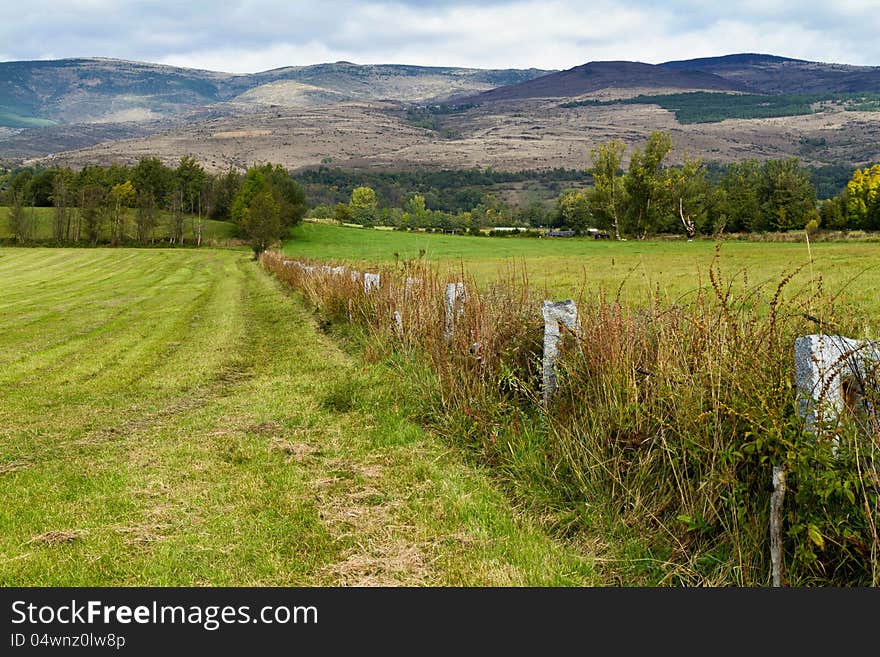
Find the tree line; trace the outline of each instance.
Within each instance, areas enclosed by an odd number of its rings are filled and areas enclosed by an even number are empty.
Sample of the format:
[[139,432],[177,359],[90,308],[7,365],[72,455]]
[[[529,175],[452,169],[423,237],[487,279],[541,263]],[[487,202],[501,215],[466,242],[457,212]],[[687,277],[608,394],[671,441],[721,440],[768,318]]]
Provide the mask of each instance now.
[[[307,212],[306,198],[323,201],[309,211],[315,218],[333,218],[340,222],[481,235],[481,229],[506,226],[567,228],[582,232],[591,227],[606,230],[619,239],[680,232],[688,236],[827,228],[835,230],[880,230],[880,165],[857,170],[840,193],[818,204],[813,171],[801,165],[797,158],[762,161],[752,159],[724,166],[689,158],[674,167],[667,161],[674,144],[668,133],[656,132],[629,153],[628,167],[623,167],[627,146],[615,139],[591,150],[588,165],[579,171],[567,170],[504,172],[487,169],[393,172],[355,172],[324,167],[292,174],[275,164],[256,165],[245,172],[208,173],[189,155],[172,168],[156,158],[142,158],[135,166],[88,166],[76,172],[68,168],[24,168],[0,174],[0,202],[8,206],[10,228],[16,242],[33,241],[36,227],[28,206],[53,207],[52,235],[55,243],[184,243],[189,220],[192,244],[201,244],[203,219],[231,221],[258,252],[280,237]],[[556,191],[515,204],[486,189],[493,185],[528,181],[556,187]],[[450,192],[459,184],[458,196]]]
[[477,234],[482,229],[504,226],[568,228],[580,233],[592,228],[606,230],[618,239],[684,232],[689,238],[721,231],[736,232],[785,231],[819,225],[822,219],[810,173],[796,158],[766,161],[748,160],[721,168],[705,166],[700,160],[686,158],[682,165],[670,166],[667,160],[673,146],[669,133],[655,132],[630,152],[627,170],[622,167],[627,148],[621,140],[612,140],[590,152],[590,165],[583,170],[584,185],[562,191],[550,204],[535,202],[515,207],[491,194],[483,194],[471,208],[452,212],[430,207],[426,194],[414,193],[397,206],[382,206],[379,195],[369,184],[353,188],[348,201],[312,209],[313,216],[335,219],[339,222]]
[[354,188],[368,186],[375,191],[380,208],[401,208],[415,195],[423,196],[428,208],[452,214],[472,210],[502,185],[525,184],[540,190],[546,190],[546,196],[552,196],[573,183],[589,183],[589,174],[583,169],[571,169],[561,168],[512,171],[503,171],[490,168],[448,169],[420,169],[401,171],[348,170],[322,166],[294,173],[295,179],[305,187],[308,198],[317,207],[333,208],[339,203],[348,203]]
[[593,187],[566,191],[558,199],[558,218],[561,224],[577,230],[589,225],[608,230],[618,239],[627,236],[641,238],[651,234],[684,232],[689,239],[701,234],[714,234],[720,231],[735,232],[785,231],[805,228],[811,221],[817,228],[820,219],[815,190],[808,170],[801,166],[797,158],[764,161],[748,160],[729,165],[719,177],[711,177],[701,160],[688,158],[679,166],[667,166],[667,159],[673,145],[670,135],[664,132],[653,132],[647,139],[646,143],[631,150],[627,170],[621,168],[627,146],[620,140],[612,140],[590,151]]
[[[481,234],[480,229],[507,226],[524,228],[553,227],[583,232],[588,228],[604,229],[620,239],[661,234],[685,233],[689,238],[720,233],[756,233],[825,228],[839,230],[880,229],[876,200],[880,168],[857,171],[839,166],[823,169],[817,183],[817,169],[802,166],[798,158],[760,161],[755,158],[725,165],[689,158],[675,167],[668,162],[673,143],[669,133],[655,132],[629,153],[628,167],[623,166],[628,147],[616,139],[591,150],[588,164],[575,179],[569,170],[548,171],[545,180],[558,183],[564,176],[579,186],[561,190],[554,198],[511,205],[479,185],[536,179],[536,172],[511,173],[471,170],[456,172],[346,172],[324,168],[296,175],[310,187],[324,185],[338,199],[344,190],[348,196],[332,205],[322,203],[311,210],[312,216],[335,219],[340,222],[459,233]],[[438,207],[434,185],[457,184],[466,186],[470,197],[460,205]],[[817,201],[817,184],[831,196],[821,203]]]
[[591,168],[593,187],[565,191],[557,201],[557,222],[568,227],[582,229],[588,225],[609,230],[617,237],[631,236],[642,238],[650,234],[683,232],[690,238],[703,234],[758,232],[781,232],[795,230],[880,230],[880,165],[855,171],[845,188],[838,194],[819,203],[810,169],[801,165],[798,158],[762,161],[749,159],[720,168],[707,166],[699,160],[686,158],[681,166],[666,166],[666,160],[673,146],[669,133],[655,132],[650,135],[645,144],[632,150],[626,171],[621,166],[627,148],[622,141],[613,140],[591,151]]
[[360,185],[352,190],[348,202],[340,202],[332,207],[319,205],[308,212],[313,218],[332,219],[344,224],[351,223],[366,226],[382,225],[406,230],[410,229],[457,233],[482,234],[479,229],[503,226],[543,226],[550,217],[549,211],[538,202],[531,203],[521,206],[509,204],[492,194],[483,194],[471,209],[454,212],[429,208],[425,194],[415,193],[405,200],[401,206],[381,206],[377,192],[368,185]]
[[288,228],[301,220],[307,209],[305,191],[281,165],[265,164],[255,165],[243,173],[233,170],[218,174],[209,173],[191,156],[185,156],[172,168],[157,158],[143,158],[135,165],[86,166],[77,171],[67,168],[20,168],[0,176],[0,202],[8,206],[10,231],[15,242],[31,242],[37,237],[35,215],[27,208],[52,207],[52,240],[58,244],[97,243],[184,244],[187,220],[191,223],[191,241],[196,246],[201,245],[204,219],[232,221],[256,250],[262,250]]
[[832,229],[842,230],[853,229],[875,231],[880,229],[880,163],[872,166],[856,169],[843,192],[835,197],[822,202],[819,212],[823,226]]

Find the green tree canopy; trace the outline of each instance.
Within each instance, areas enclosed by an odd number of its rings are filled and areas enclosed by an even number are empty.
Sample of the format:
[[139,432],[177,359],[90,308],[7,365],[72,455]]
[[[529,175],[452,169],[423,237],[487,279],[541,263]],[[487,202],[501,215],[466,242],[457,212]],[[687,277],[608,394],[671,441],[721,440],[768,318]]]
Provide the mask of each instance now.
[[583,190],[567,190],[561,194],[557,201],[558,205],[557,209],[562,225],[577,231],[583,231],[590,227],[592,222],[593,216],[590,208],[589,195]]
[[378,202],[375,191],[370,186],[361,186],[355,188],[352,192],[349,204],[353,222],[365,225],[372,225],[375,221]]
[[649,136],[644,149],[636,149],[631,156],[629,168],[624,183],[628,199],[627,206],[627,230],[641,238],[650,232],[655,232],[661,226],[664,213],[669,213],[669,208],[663,206],[668,200],[663,193],[663,162],[672,148],[671,136],[664,132],[653,132]]
[[242,182],[241,187],[232,203],[231,212],[231,217],[236,224],[243,225],[243,213],[257,194],[269,190],[278,206],[279,214],[282,227],[286,229],[300,223],[308,208],[303,188],[293,180],[287,171],[280,165],[265,164],[252,167],[247,171]]
[[248,237],[255,254],[260,254],[281,237],[283,230],[281,215],[281,206],[270,188],[266,187],[252,196],[248,204],[242,211],[241,225]]
[[132,181],[137,191],[149,195],[157,206],[163,207],[166,203],[172,186],[173,172],[157,158],[142,158],[132,171]]
[[620,240],[620,213],[625,204],[625,189],[619,173],[622,158],[625,151],[625,144],[620,140],[614,140],[591,151],[592,167],[591,171],[594,181],[594,189],[588,196],[590,208],[599,228],[612,228],[616,239]]

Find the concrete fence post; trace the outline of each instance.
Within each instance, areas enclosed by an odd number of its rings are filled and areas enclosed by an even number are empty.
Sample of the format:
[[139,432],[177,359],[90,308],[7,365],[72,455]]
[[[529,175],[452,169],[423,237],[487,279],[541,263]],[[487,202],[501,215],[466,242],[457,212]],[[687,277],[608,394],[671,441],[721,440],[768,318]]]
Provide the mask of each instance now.
[[463,305],[465,294],[465,286],[463,282],[456,282],[454,283],[448,283],[445,290],[445,315],[444,336],[446,340],[450,340],[454,334],[455,324],[457,320],[464,310]]
[[854,408],[862,399],[862,388],[869,370],[880,361],[877,344],[867,340],[857,340],[835,335],[813,334],[796,338],[794,348],[795,374],[797,412],[804,421],[806,430],[815,433],[819,420],[836,420],[846,407]]
[[[796,338],[794,345],[794,358],[797,414],[803,419],[806,431],[815,435],[821,422],[836,421],[847,408],[854,409],[861,401],[869,367],[879,362],[877,344],[866,340],[856,340],[837,335],[812,334]],[[782,528],[783,512],[782,508],[786,489],[786,469],[784,465],[772,467],[772,490],[770,505],[770,542],[772,587],[782,587],[784,571],[782,560],[783,552]]]
[[363,278],[364,291],[367,295],[373,289],[379,287],[380,283],[380,275],[371,273],[364,273]]
[[404,336],[404,331],[402,317],[401,313],[398,310],[394,310],[392,316],[393,320],[396,334],[398,339],[402,340]]
[[421,279],[409,277],[407,277],[405,281],[404,294],[404,299],[407,300],[409,299],[412,293],[414,288],[421,284]]
[[544,300],[542,307],[542,313],[544,321],[543,368],[543,398],[545,405],[549,403],[557,386],[555,364],[559,354],[560,330],[560,324],[576,334],[580,333],[576,306],[572,300],[555,302]]

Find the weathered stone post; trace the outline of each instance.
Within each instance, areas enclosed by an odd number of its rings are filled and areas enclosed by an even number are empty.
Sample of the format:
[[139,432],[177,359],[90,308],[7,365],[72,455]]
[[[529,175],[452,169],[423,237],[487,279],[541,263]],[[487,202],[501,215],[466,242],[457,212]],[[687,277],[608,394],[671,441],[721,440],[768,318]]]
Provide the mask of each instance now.
[[367,295],[373,288],[378,288],[380,283],[380,275],[371,273],[364,273],[363,278],[364,291]]
[[795,379],[797,394],[797,410],[808,431],[815,432],[819,421],[837,418],[847,405],[853,407],[860,394],[860,382],[864,380],[869,363],[880,360],[876,343],[865,340],[857,340],[835,335],[814,334],[797,338],[794,345]]
[[404,294],[404,299],[407,300],[409,299],[415,287],[421,284],[421,279],[409,277],[407,277],[405,281]]
[[579,327],[576,306],[572,300],[556,302],[544,300],[542,307],[542,312],[545,324],[544,328],[543,371],[543,398],[545,405],[548,405],[557,386],[555,364],[559,354],[560,328],[560,323],[577,335],[579,331]]
[[783,566],[782,562],[783,544],[782,538],[783,508],[783,503],[786,490],[786,471],[784,466],[772,466],[772,480],[773,490],[770,501],[770,540],[772,587],[778,587],[782,585]]
[[[806,431],[815,434],[821,422],[836,420],[847,407],[854,408],[859,401],[869,364],[878,362],[877,344],[865,340],[856,340],[837,335],[812,334],[796,338],[794,346],[796,401],[798,415],[804,420]],[[770,502],[770,541],[772,574],[772,586],[777,587],[782,585],[783,572],[782,507],[786,489],[786,467],[782,466],[773,466],[772,473],[773,491]]]
[[393,320],[396,334],[398,339],[402,340],[404,336],[403,323],[401,314],[398,310],[394,310],[392,316]]
[[444,336],[446,340],[450,340],[454,334],[455,322],[464,310],[463,305],[465,294],[465,286],[463,282],[448,283],[445,290],[445,315]]

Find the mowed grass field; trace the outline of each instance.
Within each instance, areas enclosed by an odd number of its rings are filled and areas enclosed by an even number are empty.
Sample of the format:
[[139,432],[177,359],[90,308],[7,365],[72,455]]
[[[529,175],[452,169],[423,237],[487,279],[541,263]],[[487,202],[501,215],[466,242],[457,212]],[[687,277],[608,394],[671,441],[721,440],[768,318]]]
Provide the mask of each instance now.
[[468,466],[458,453],[407,420],[395,385],[347,355],[317,329],[310,311],[255,263],[244,249],[26,249],[0,248],[0,585],[234,585],[579,585],[600,583],[591,558],[553,541],[514,509],[484,474]]
[[[350,228],[328,224],[306,223],[296,227],[283,249],[287,256],[348,262],[366,266],[422,257],[449,271],[451,281],[459,271],[474,277],[478,284],[487,284],[516,270],[518,277],[526,276],[530,286],[558,299],[601,293],[639,304],[653,294],[666,303],[689,298],[699,286],[710,286],[709,271],[716,256],[716,244],[711,241],[610,241],[587,238],[492,238]],[[842,309],[861,314],[875,329],[880,303],[880,242],[822,242],[813,244],[733,241],[721,242],[718,264],[723,280],[738,289],[760,285],[775,286],[784,276],[800,268],[788,287],[789,291],[813,290],[819,280],[827,294],[839,294]]]

